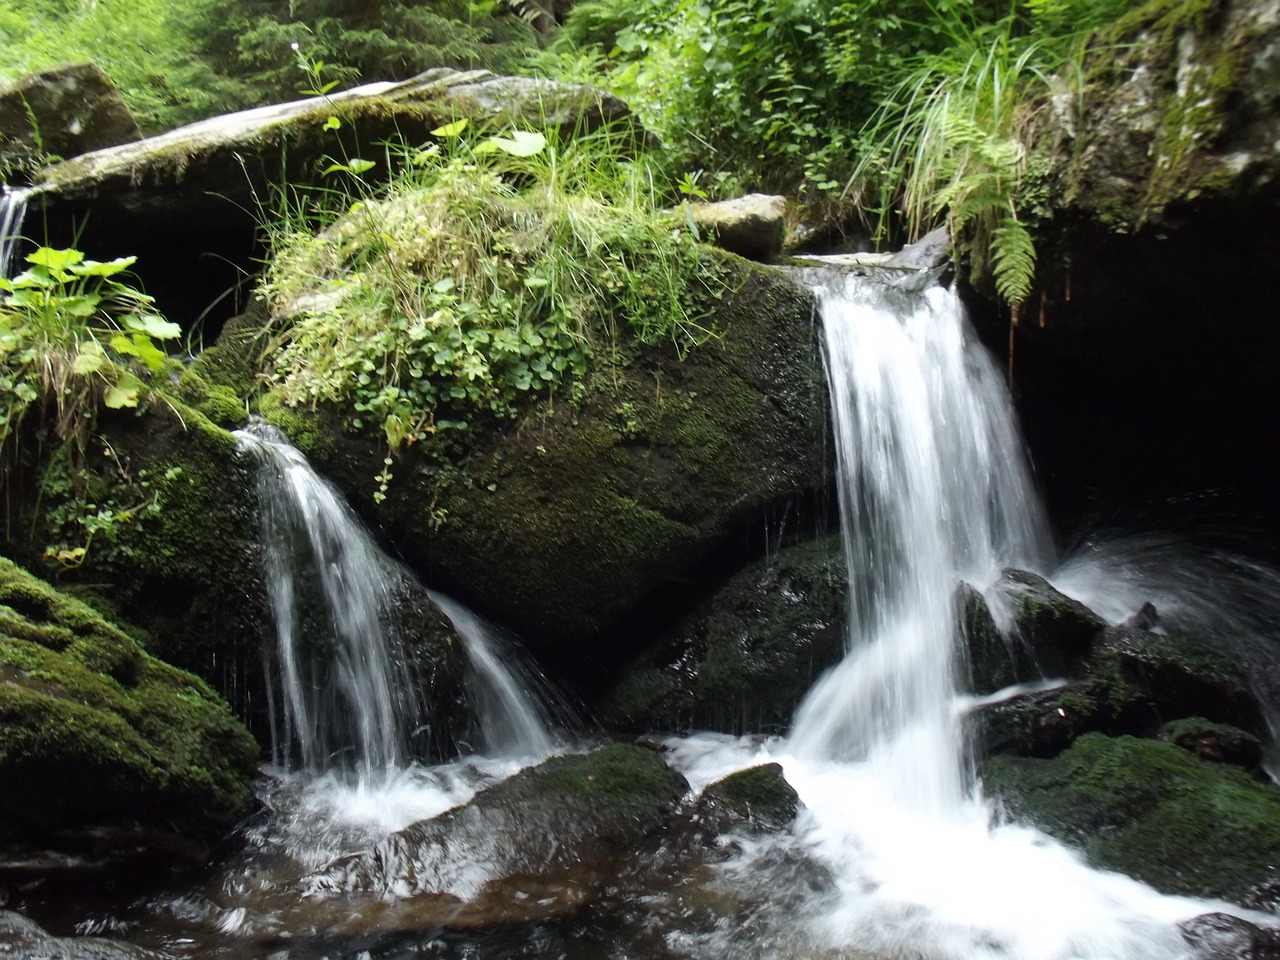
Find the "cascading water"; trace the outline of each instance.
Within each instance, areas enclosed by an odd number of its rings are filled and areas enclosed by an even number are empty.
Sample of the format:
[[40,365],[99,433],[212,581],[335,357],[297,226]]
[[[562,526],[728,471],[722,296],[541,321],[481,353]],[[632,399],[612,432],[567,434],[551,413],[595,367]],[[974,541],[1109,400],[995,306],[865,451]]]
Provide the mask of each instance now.
[[14,260],[21,238],[28,200],[32,192],[31,188],[0,186],[0,278],[10,278]]
[[450,621],[467,646],[472,669],[482,742],[480,751],[491,756],[526,758],[531,762],[541,761],[565,746],[553,733],[554,723],[535,692],[539,685],[534,672],[522,669],[512,650],[501,651],[502,645],[493,628],[460,604],[432,590],[428,595]]
[[958,719],[952,705],[958,656],[952,594],[959,578],[986,584],[1006,565],[1039,566],[1048,558],[1049,540],[1000,378],[983,351],[971,345],[959,299],[939,286],[914,294],[853,276],[819,287],[826,338],[824,355],[833,405],[843,543],[850,578],[849,655],[807,698],[797,716],[790,745],[798,756],[874,762],[892,782],[898,801],[920,810],[952,808],[971,788],[963,766]]
[[305,770],[316,773],[337,767],[353,770],[365,779],[403,764],[406,733],[417,718],[417,706],[391,608],[405,575],[382,554],[344,500],[273,427],[256,423],[236,433],[240,443],[260,458],[259,485],[269,590],[276,622],[278,667],[284,703],[284,731],[274,749],[278,760],[295,749]]
[[937,287],[913,293],[850,276],[818,285],[837,448],[842,525],[850,582],[850,625],[847,657],[816,684],[799,710],[789,741],[767,745],[709,737],[671,741],[676,763],[696,786],[750,763],[777,760],[806,807],[794,837],[744,843],[742,855],[721,867],[721,888],[755,897],[757,915],[739,931],[687,935],[689,956],[737,955],[746,957],[849,956],[879,960],[1161,960],[1193,956],[1176,923],[1207,910],[1237,908],[1165,896],[1123,876],[1091,870],[1077,855],[1027,826],[1001,825],[967,759],[962,720],[967,701],[956,692],[963,663],[953,593],[960,580],[988,587],[1006,565],[1045,570],[1053,556],[1001,378],[969,330],[957,295]]

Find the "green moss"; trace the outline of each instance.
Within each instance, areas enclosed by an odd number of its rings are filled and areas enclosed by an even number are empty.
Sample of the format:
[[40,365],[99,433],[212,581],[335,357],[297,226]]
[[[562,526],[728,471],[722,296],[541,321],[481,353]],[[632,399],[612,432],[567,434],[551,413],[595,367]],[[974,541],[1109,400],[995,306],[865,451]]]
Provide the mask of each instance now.
[[794,820],[799,806],[798,794],[785,779],[781,766],[773,762],[740,771],[711,785],[703,793],[704,802],[712,803],[736,817],[747,820],[777,824],[783,824]]
[[8,560],[0,559],[0,688],[0,811],[11,826],[37,830],[63,826],[92,824],[120,817],[160,816],[193,829],[220,829],[242,814],[250,802],[249,780],[255,769],[256,745],[223,703],[201,680],[154,659],[130,636],[86,606],[43,583]]
[[986,775],[987,790],[998,793],[1016,816],[1027,818],[1061,840],[1081,847],[1094,864],[1135,876],[1166,892],[1243,899],[1255,888],[1280,877],[1280,787],[1254,780],[1234,767],[1203,762],[1172,743],[1090,733],[1081,737],[1069,750],[1051,761],[998,757],[989,762]]

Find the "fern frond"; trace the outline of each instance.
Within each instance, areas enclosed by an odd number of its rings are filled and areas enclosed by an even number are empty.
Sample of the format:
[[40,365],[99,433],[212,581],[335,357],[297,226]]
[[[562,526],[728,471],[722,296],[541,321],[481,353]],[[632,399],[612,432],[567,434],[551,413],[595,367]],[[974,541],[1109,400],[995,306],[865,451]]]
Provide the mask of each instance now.
[[1036,252],[1032,238],[1025,226],[1012,215],[1004,216],[991,235],[991,257],[995,284],[998,295],[1011,305],[1018,305],[1029,296],[1035,273]]

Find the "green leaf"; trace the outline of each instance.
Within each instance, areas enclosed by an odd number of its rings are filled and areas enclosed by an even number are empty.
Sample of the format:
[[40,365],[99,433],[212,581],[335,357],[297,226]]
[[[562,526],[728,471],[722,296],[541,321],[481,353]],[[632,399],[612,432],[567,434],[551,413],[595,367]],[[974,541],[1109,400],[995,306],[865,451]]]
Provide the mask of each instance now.
[[342,125],[340,120],[335,116],[329,116],[325,123],[324,123],[321,130],[328,131],[335,131],[340,129]]
[[135,315],[128,316],[124,320],[124,324],[127,329],[148,335],[157,339],[163,340],[179,338],[182,334],[182,328],[177,324],[166,320],[162,317],[152,314]]
[[77,375],[84,376],[101,371],[105,365],[107,360],[105,353],[96,341],[90,340],[80,344],[78,351],[72,366],[72,372]]
[[533,156],[542,151],[547,145],[546,137],[541,132],[514,130],[511,137],[492,136],[477,146],[477,152],[492,152],[496,150],[518,157],[528,157]]
[[136,262],[137,256],[128,256],[105,262],[94,261],[90,260],[71,265],[68,271],[77,276],[86,277],[98,277],[107,278],[126,270]]
[[462,118],[434,129],[430,132],[432,136],[443,138],[453,138],[458,136],[466,129],[470,121],[466,118]]
[[361,175],[376,166],[375,161],[358,158],[351,158],[347,165],[347,169],[354,175]]
[[51,274],[64,273],[72,266],[80,263],[84,258],[84,254],[80,251],[72,248],[60,249],[55,249],[48,247],[41,247],[26,257],[27,261],[35,265],[45,267]]
[[104,395],[104,404],[111,409],[131,408],[137,406],[139,393],[143,388],[143,384],[135,376],[125,373],[117,383],[106,391]]

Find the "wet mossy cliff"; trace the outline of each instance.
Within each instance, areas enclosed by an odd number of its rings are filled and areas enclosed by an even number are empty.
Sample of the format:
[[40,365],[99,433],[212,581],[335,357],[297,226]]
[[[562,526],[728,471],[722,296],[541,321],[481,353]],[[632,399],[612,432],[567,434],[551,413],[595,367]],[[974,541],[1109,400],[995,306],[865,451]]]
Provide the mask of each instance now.
[[[1086,519],[1212,489],[1214,501],[1171,507],[1174,523],[1191,513],[1265,520],[1268,534],[1280,541],[1280,514],[1274,499],[1280,467],[1258,427],[1280,419],[1274,364],[1280,342],[1270,281],[1280,257],[1280,13],[1275,0],[1157,0],[1133,8],[1117,26],[1098,38],[1086,62],[1083,104],[1073,123],[1047,122],[1049,104],[1038,115],[1045,126],[1020,211],[1037,224],[1037,284],[1013,337],[1012,383],[1021,418],[1053,514],[1071,536]],[[989,344],[1001,353],[1010,341],[1008,314],[979,310]]]
[[248,810],[251,798],[249,782],[257,763],[257,746],[226,705],[204,682],[149,655],[136,640],[85,604],[54,589],[10,561],[0,558],[0,824],[0,839],[30,841],[53,829],[143,820],[199,834],[223,830]]
[[724,279],[725,293],[701,305],[718,336],[681,357],[671,342],[646,347],[624,339],[611,356],[596,360],[579,394],[546,398],[520,418],[477,431],[467,450],[444,465],[411,446],[397,457],[385,502],[375,508],[371,496],[385,451],[377,439],[342,431],[333,410],[283,409],[267,400],[263,408],[302,445],[318,470],[339,485],[372,525],[425,580],[513,629],[541,652],[572,666],[620,659],[644,632],[670,619],[710,585],[763,550],[768,518],[810,508],[825,488],[830,470],[824,450],[826,403],[812,296],[785,273],[708,251],[707,265]]

